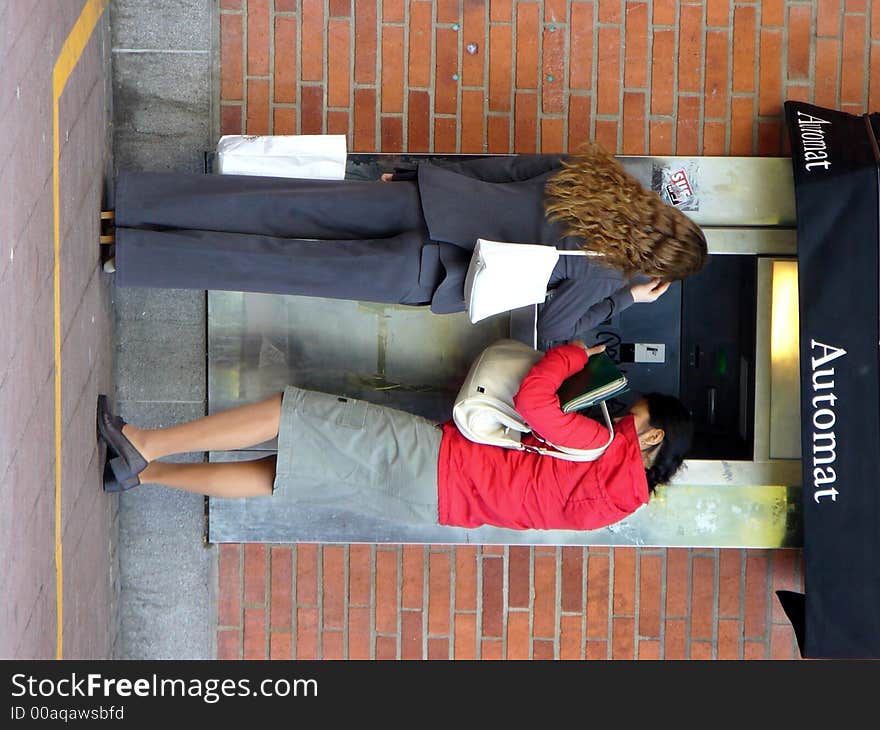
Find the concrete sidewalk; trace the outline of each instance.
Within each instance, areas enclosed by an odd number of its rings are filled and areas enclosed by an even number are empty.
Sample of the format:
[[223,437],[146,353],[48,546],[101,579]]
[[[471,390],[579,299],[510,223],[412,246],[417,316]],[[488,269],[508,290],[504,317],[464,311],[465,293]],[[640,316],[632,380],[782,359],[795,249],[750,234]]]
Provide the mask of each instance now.
[[[0,658],[212,658],[214,653],[216,551],[204,544],[204,499],[151,486],[118,496],[103,495],[95,425],[96,395],[107,392],[125,417],[154,426],[203,415],[205,406],[205,296],[190,292],[115,292],[112,276],[101,271],[98,210],[112,206],[112,183],[117,168],[201,170],[203,152],[212,146],[215,5],[209,0],[147,4],[131,0],[4,0],[0,2],[0,115],[5,133],[0,141],[0,220],[8,247],[0,251],[0,301],[7,316],[0,358],[0,429],[0,496],[5,507],[0,528],[0,553],[7,567],[0,575]],[[59,100],[60,306],[54,306],[52,72],[66,39],[78,50]],[[61,477],[56,501],[55,412],[60,419]],[[87,34],[77,19],[99,12],[96,26]],[[55,321],[62,337],[59,356],[53,355]],[[54,400],[56,371],[61,373],[61,402]]]
[[[98,242],[99,214],[110,155],[110,80],[109,17],[103,11],[93,28],[78,21],[85,6],[100,10],[101,2],[10,0],[0,3],[0,117],[4,134],[0,138],[0,305],[4,318],[0,363],[0,498],[3,505],[0,550],[4,568],[0,575],[0,658],[105,658],[113,655],[117,640],[118,555],[115,546],[118,504],[101,493],[99,453],[95,436],[95,396],[112,388],[112,307],[109,277],[101,271]],[[55,252],[53,168],[58,177],[59,251]],[[59,158],[53,156],[53,106],[57,98]],[[53,68],[60,57],[64,63],[58,82],[53,88]]]
[[[203,153],[214,146],[215,4],[208,0],[181,0],[146,4],[137,0],[112,0],[110,11],[112,34],[115,169],[203,171]],[[130,659],[213,659],[216,606],[216,549],[205,544],[205,498],[149,484],[119,496],[119,542],[121,591],[119,656]],[[201,416],[206,413],[206,298],[204,292],[128,289],[115,291],[116,332],[115,353],[116,403],[124,419],[149,427],[159,427]],[[203,454],[175,456],[176,460],[199,461]]]

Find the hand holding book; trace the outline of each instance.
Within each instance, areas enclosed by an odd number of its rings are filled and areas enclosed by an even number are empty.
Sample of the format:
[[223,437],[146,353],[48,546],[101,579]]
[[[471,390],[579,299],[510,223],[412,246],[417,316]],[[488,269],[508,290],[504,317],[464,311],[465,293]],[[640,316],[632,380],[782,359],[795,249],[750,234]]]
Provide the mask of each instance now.
[[606,353],[604,345],[589,347],[580,340],[572,340],[569,344],[577,345],[586,350],[589,360],[584,368],[563,381],[557,392],[563,412],[567,413],[572,411],[584,409],[627,391],[628,387],[628,380]]

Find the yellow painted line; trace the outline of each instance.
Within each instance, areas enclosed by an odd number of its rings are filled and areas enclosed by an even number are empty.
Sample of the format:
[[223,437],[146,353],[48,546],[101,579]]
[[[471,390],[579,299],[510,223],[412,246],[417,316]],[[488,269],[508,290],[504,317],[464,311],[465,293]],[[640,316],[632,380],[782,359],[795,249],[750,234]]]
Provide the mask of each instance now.
[[55,432],[55,561],[56,583],[56,659],[63,659],[63,572],[62,549],[62,504],[61,499],[62,455],[61,371],[60,230],[60,174],[59,170],[60,150],[59,109],[61,95],[72,72],[92,34],[95,27],[109,0],[87,0],[80,15],[66,39],[56,60],[53,71],[53,192],[54,224],[54,262],[53,285],[54,302]]

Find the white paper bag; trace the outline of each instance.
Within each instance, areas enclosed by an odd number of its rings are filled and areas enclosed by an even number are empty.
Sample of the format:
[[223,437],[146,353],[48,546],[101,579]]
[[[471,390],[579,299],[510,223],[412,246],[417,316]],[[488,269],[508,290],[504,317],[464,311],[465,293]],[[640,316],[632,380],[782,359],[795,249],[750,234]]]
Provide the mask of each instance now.
[[470,322],[475,323],[492,315],[532,304],[542,303],[546,297],[548,282],[560,253],[555,247],[536,244],[511,243],[478,239],[471,258],[464,285],[465,304]]
[[347,152],[346,135],[226,135],[221,137],[217,145],[217,172],[221,174],[232,174],[311,179],[333,179],[340,180],[344,178]]

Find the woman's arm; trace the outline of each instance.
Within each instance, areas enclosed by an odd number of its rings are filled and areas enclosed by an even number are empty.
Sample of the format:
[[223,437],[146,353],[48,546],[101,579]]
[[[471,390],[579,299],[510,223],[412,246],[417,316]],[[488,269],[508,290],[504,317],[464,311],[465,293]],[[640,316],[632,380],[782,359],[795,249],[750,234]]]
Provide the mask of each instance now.
[[632,305],[634,301],[630,285],[626,285],[609,295],[596,300],[596,290],[589,282],[579,279],[566,279],[554,291],[552,295],[540,309],[537,322],[538,340],[543,343],[569,340],[592,329],[614,314],[622,311]]
[[538,339],[542,345],[563,340],[569,340],[589,331],[614,314],[620,313],[634,303],[649,303],[655,301],[668,290],[670,283],[655,279],[644,282],[627,284],[608,296],[595,301],[596,287],[589,282],[581,279],[567,279],[560,284],[540,310],[537,323]]
[[522,155],[506,155],[450,161],[439,159],[428,163],[445,169],[485,181],[498,183],[523,181],[543,174],[551,170],[561,167],[561,155],[520,154]]
[[[524,181],[538,176],[561,166],[562,155],[502,155],[459,160],[429,159],[417,164],[432,165],[443,169],[487,182],[500,183]],[[416,169],[405,169],[401,168],[392,173],[387,173],[382,176],[382,181],[395,181],[416,179]]]
[[576,412],[562,413],[557,391],[564,380],[584,367],[588,359],[587,351],[579,345],[569,344],[553,348],[547,352],[541,360],[532,367],[514,398],[514,405],[519,413],[536,434],[556,445],[583,449],[601,445],[607,441],[608,430],[596,421]]

